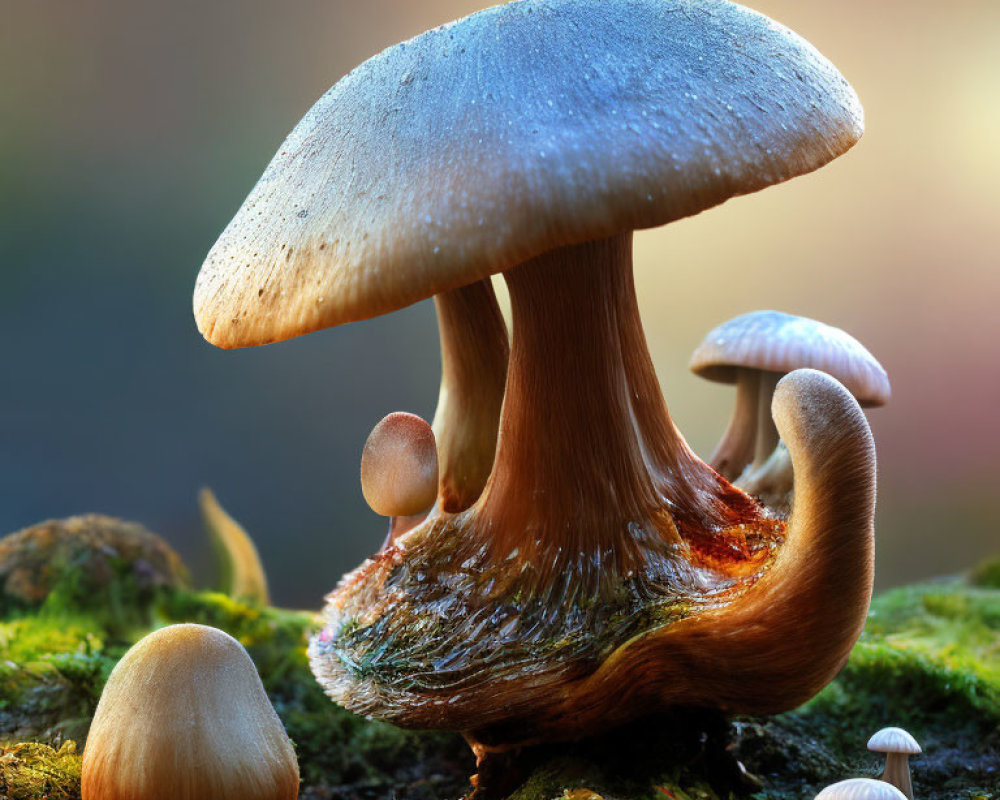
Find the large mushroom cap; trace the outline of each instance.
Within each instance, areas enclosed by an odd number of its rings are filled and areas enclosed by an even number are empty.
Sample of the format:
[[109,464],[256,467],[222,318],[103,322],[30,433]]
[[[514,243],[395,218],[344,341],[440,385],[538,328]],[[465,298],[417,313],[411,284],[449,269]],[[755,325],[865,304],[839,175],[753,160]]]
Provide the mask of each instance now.
[[259,345],[382,314],[508,268],[549,250],[666,223],[817,168],[853,146],[863,131],[862,111],[854,92],[834,67],[802,38],[760,14],[721,0],[522,0],[478,13],[393,47],[365,62],[328,91],[290,134],[241,209],[211,251],[198,278],[193,305],[199,328],[208,340],[222,347]]
[[879,731],[871,737],[867,745],[868,750],[884,754],[895,753],[914,755],[922,752],[920,745],[913,736],[903,729],[898,727],[888,727]]
[[847,387],[863,406],[878,406],[887,403],[891,391],[888,377],[881,365],[861,343],[843,330],[806,318],[773,311],[756,311],[736,317],[713,329],[693,353],[690,365],[691,371],[709,380],[726,383],[735,383],[739,368],[785,373],[801,368],[812,368],[831,374]]

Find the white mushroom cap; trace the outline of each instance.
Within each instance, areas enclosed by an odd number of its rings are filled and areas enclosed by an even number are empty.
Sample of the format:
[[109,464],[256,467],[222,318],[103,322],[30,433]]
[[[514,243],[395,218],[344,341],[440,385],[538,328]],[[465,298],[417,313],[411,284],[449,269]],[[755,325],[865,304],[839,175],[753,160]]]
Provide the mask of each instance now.
[[865,778],[857,778],[842,781],[825,788],[816,796],[815,800],[906,800],[906,796],[894,786],[883,781]]
[[870,751],[882,753],[901,753],[910,755],[922,753],[922,749],[913,736],[903,729],[898,727],[886,727],[872,736],[868,743],[867,747]]
[[891,389],[887,374],[881,365],[863,345],[845,331],[814,320],[775,311],[756,311],[733,318],[712,330],[694,352],[690,365],[691,371],[709,380],[726,383],[735,383],[739,367],[786,374],[798,368],[814,368],[834,376],[856,397],[862,406],[881,406],[889,400]]

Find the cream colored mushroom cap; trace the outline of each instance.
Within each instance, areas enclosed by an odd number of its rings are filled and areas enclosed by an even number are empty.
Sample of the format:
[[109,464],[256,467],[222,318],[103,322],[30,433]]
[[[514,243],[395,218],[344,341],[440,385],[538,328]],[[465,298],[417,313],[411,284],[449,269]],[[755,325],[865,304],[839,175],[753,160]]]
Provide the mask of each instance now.
[[206,259],[195,287],[194,310],[200,331],[222,348],[259,345],[382,314],[502,271],[551,249],[666,223],[818,168],[850,148],[863,133],[863,114],[855,93],[837,70],[806,41],[763,15],[724,0],[522,0],[482,11],[399,44],[366,61],[328,91],[293,130]]
[[921,753],[922,749],[913,736],[903,729],[898,727],[886,727],[872,736],[866,746],[870,751],[882,753],[899,753],[912,755]]
[[878,780],[863,778],[858,778],[841,781],[825,788],[816,796],[814,800],[906,800],[906,795],[894,786],[888,783]]
[[82,800],[269,800],[294,800],[298,793],[298,766],[292,745],[266,694],[250,657],[237,641],[222,631],[204,625],[184,624],[165,627],[145,637],[127,652],[111,673],[99,702],[83,753]]
[[731,383],[736,382],[738,367],[784,373],[803,368],[813,368],[830,374],[844,384],[863,406],[880,406],[887,402],[892,392],[888,377],[878,360],[856,339],[841,329],[810,319],[774,311],[756,311],[733,318],[709,332],[692,355],[690,369],[701,377],[718,382]]

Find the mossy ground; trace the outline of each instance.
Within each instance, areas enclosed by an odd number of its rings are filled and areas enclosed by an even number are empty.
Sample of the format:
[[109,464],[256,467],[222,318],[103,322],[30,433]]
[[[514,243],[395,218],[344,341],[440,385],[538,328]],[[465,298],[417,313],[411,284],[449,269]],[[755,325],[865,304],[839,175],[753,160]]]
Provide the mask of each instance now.
[[[832,685],[802,709],[775,718],[728,721],[710,713],[687,711],[651,718],[585,742],[532,750],[498,765],[510,800],[648,800],[809,799],[823,786],[847,777],[878,774],[879,758],[864,749],[869,734],[886,725],[903,725],[919,739],[926,753],[912,760],[916,796],[921,800],[1000,799],[1000,562],[981,567],[972,578],[896,589],[876,599],[865,632],[844,671]],[[140,618],[69,608],[57,598],[37,609],[19,611],[0,621],[0,741],[9,743],[0,753],[0,799],[78,798],[79,758],[70,742],[82,742],[105,680],[124,651],[151,628],[180,621],[203,622],[230,632],[247,647],[299,752],[305,798],[447,798],[462,795],[475,765],[461,739],[454,735],[406,732],[345,713],[328,701],[309,673],[304,651],[306,636],[316,623],[312,615],[236,602],[222,595],[164,588]]]

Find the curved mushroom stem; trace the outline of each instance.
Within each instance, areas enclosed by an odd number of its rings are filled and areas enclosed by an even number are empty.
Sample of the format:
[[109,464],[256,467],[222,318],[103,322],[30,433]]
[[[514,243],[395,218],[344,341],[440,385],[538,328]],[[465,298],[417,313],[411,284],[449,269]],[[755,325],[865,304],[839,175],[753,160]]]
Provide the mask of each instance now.
[[[754,459],[758,417],[759,382],[760,372],[756,370],[737,368],[737,395],[733,413],[726,431],[718,443],[709,460],[710,464],[724,477],[731,481],[735,481],[749,463]],[[773,422],[768,418],[768,424],[773,426]],[[766,407],[770,407],[769,401]]]
[[234,520],[218,502],[213,492],[206,487],[199,492],[198,500],[204,526],[219,556],[222,570],[222,586],[225,593],[234,598],[250,599],[264,605],[270,604],[266,574],[254,542],[239,523]]
[[749,465],[735,482],[737,486],[763,503],[767,508],[782,514],[790,513],[794,487],[794,473],[790,455],[784,442],[779,441],[767,460],[758,468]]
[[714,530],[737,523],[760,510],[746,497],[722,483],[714,471],[694,456],[669,419],[646,347],[632,281],[630,234],[552,251],[506,272],[513,310],[514,337],[493,475],[475,510],[479,529],[488,533],[494,552],[501,557],[516,551],[534,563],[550,563],[563,554],[612,559],[605,567],[626,569],[641,562],[644,547],[678,543],[678,529]]
[[509,356],[509,345],[507,329],[489,279],[435,296],[435,300],[441,341],[442,377],[437,408],[432,426],[437,440],[440,469],[439,497],[443,511],[455,513],[470,507],[480,496],[493,466]]
[[[779,382],[772,402],[773,418],[790,454],[794,470],[795,498],[785,541],[772,568],[724,614],[697,616],[688,629],[677,625],[674,635],[690,648],[701,679],[695,682],[706,698],[738,713],[772,713],[792,708],[812,696],[838,673],[862,630],[870,602],[873,578],[875,482],[875,449],[868,423],[856,400],[837,380],[822,372],[804,369],[790,373]],[[703,677],[715,674],[715,682]]]

